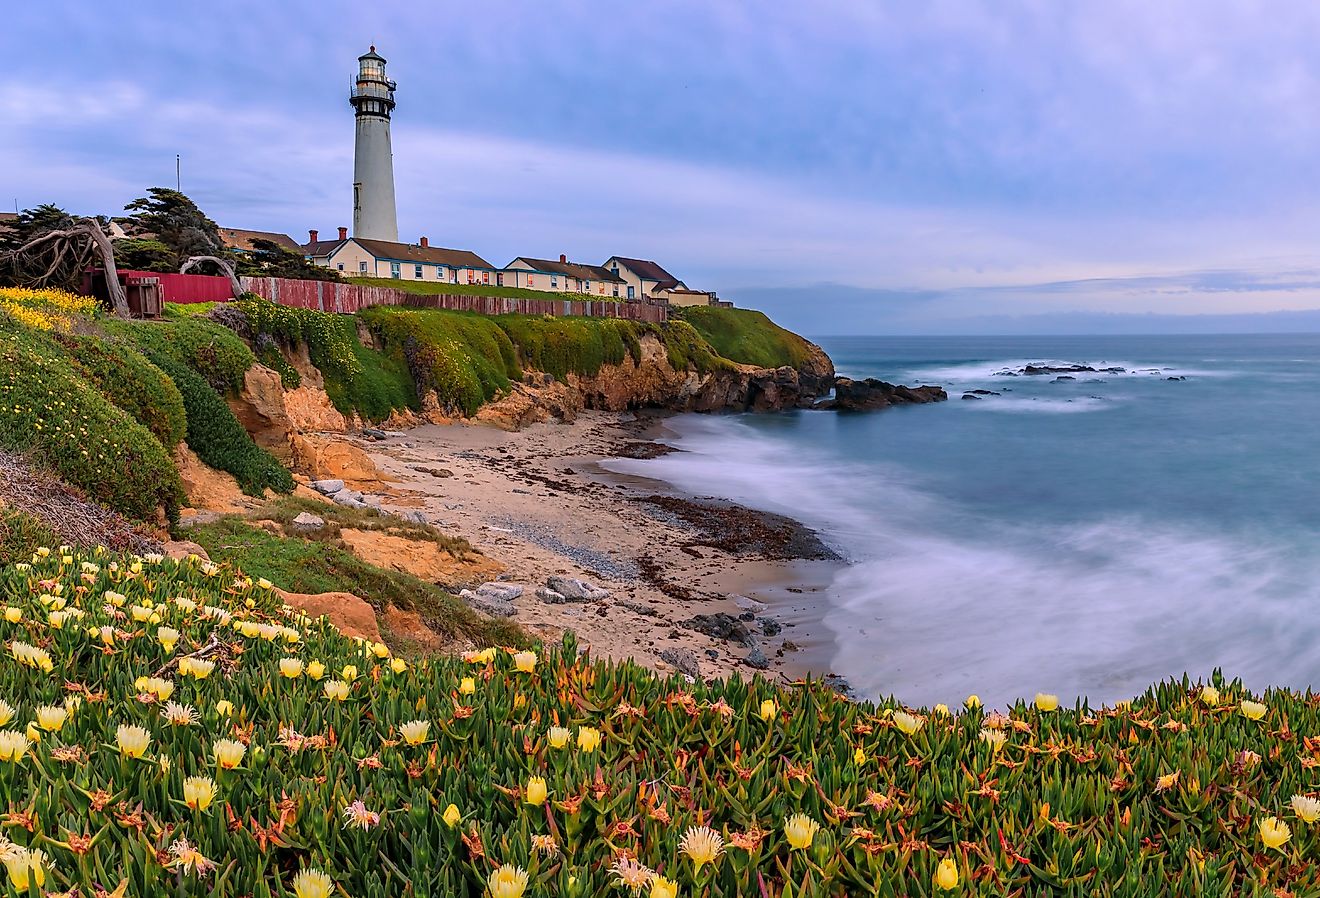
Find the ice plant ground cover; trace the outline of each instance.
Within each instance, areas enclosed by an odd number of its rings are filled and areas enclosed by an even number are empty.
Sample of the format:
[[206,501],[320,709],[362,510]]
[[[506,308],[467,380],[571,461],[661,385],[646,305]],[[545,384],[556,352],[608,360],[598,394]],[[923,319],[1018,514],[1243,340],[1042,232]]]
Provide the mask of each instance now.
[[56,549],[0,570],[0,854],[10,894],[282,896],[700,896],[1316,894],[1320,698],[1280,690],[1249,697],[1237,682],[1166,682],[1118,709],[1061,708],[1049,695],[998,713],[971,701],[953,712],[849,701],[816,684],[780,689],[762,680],[695,683],[580,657],[571,639],[537,654],[493,648],[457,657],[405,660],[284,608],[268,585],[225,565]]

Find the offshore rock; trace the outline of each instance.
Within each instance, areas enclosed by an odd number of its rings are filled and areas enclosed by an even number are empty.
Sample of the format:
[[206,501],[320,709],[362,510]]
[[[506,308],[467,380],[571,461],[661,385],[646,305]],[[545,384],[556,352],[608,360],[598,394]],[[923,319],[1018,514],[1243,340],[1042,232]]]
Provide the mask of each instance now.
[[945,390],[938,386],[928,386],[910,387],[892,384],[872,378],[859,381],[839,376],[835,381],[835,396],[833,400],[817,404],[816,408],[830,408],[841,411],[866,411],[882,409],[901,404],[922,404],[947,400],[948,396]]

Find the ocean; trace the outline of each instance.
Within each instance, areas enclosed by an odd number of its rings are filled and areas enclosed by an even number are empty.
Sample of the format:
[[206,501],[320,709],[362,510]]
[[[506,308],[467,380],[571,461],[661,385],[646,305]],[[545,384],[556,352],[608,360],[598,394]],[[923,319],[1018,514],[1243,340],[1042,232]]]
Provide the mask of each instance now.
[[[825,593],[820,613],[836,644],[829,666],[866,697],[894,696],[913,705],[960,702],[971,692],[996,705],[1044,691],[1097,704],[1131,697],[1172,676],[1208,677],[1217,666],[1257,691],[1269,684],[1303,689],[1320,682],[1320,335],[927,338],[819,337],[842,375],[945,386],[949,402],[859,414],[802,411],[779,415],[679,416],[666,422],[680,451],[651,460],[615,462],[615,469],[662,479],[688,492],[721,496],[805,522],[848,560]],[[1124,369],[1075,373],[1073,381],[1020,373],[1027,364]],[[998,392],[963,401],[964,390]]]

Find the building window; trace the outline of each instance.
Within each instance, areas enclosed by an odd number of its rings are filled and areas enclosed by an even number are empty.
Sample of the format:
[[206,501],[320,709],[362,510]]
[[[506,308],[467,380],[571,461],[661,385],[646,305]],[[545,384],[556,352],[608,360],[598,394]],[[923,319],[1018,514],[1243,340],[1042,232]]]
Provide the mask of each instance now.
[[627,288],[627,299],[631,300],[635,299],[635,291],[634,286],[630,285]]
[[557,275],[551,275],[550,280],[550,285],[552,289],[558,289],[558,280]]
[[345,267],[344,263],[338,263],[337,268],[340,271],[344,271]]
[[585,279],[582,283],[583,292],[590,292],[590,281]]
[[419,264],[414,266],[414,277],[417,279],[423,279],[423,266]]
[[482,282],[488,285],[490,282],[490,271],[483,271],[482,276]]
[[445,266],[437,266],[437,277],[441,280],[445,279],[446,274],[446,270]]
[[395,279],[401,278],[401,264],[398,262],[391,262],[390,265],[391,277]]
[[527,288],[534,288],[534,275],[528,274],[527,277]]
[[365,261],[359,261],[359,273],[366,273],[368,270],[368,263]]
[[617,298],[619,295],[619,290],[617,285],[613,287],[613,296]]

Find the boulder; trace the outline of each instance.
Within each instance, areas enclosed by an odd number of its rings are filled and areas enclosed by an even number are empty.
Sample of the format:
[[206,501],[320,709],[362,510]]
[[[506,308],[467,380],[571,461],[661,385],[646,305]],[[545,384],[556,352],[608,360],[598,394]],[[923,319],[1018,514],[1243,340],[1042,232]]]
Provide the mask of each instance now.
[[336,493],[330,497],[335,503],[348,507],[357,508],[362,508],[367,507],[367,503],[363,499],[363,493],[349,489],[343,489]]
[[548,604],[563,604],[569,601],[565,596],[558,592],[544,587],[539,587],[536,591],[535,595],[542,601]]
[[326,616],[330,623],[348,636],[359,636],[377,642],[382,641],[374,609],[364,600],[350,593],[336,592],[317,594],[299,594],[277,589],[277,593],[287,605],[313,618]]
[[343,479],[327,479],[309,482],[308,486],[322,495],[331,496],[345,489],[346,485]]
[[209,557],[205,549],[195,542],[183,540],[172,540],[164,543],[162,547],[162,554],[170,558],[182,560],[194,555],[205,561],[210,561]]
[[781,632],[782,628],[781,624],[776,620],[769,618],[763,618],[760,622],[762,631],[765,636],[770,637],[776,636]]
[[695,630],[716,639],[732,641],[744,645],[751,645],[752,636],[745,623],[734,616],[724,612],[717,613],[697,615],[687,621],[683,622],[682,626]]
[[322,529],[325,525],[326,521],[322,517],[306,512],[302,512],[292,519],[291,525],[292,529],[297,532],[313,532]]
[[760,647],[753,647],[744,660],[748,666],[759,670],[763,670],[769,668],[769,661]]
[[936,386],[910,387],[892,384],[872,378],[859,381],[839,376],[835,381],[835,396],[833,400],[816,406],[843,411],[864,411],[877,410],[900,404],[922,404],[947,400],[948,396],[943,388]]
[[479,595],[503,601],[510,602],[519,598],[523,595],[524,589],[521,585],[497,582],[487,582],[482,584],[477,588],[476,593]]
[[962,400],[981,401],[982,397],[968,393],[965,393],[961,398]]
[[546,585],[548,589],[561,595],[568,601],[579,602],[595,602],[610,596],[609,590],[598,587],[586,581],[574,578],[559,576],[552,576],[547,579]]
[[695,679],[700,679],[700,667],[698,658],[693,652],[687,649],[672,647],[662,650],[659,654],[659,658],[680,673]]
[[489,595],[464,589],[460,592],[459,597],[472,609],[491,616],[500,617],[511,617],[517,615],[517,609],[511,602]]

